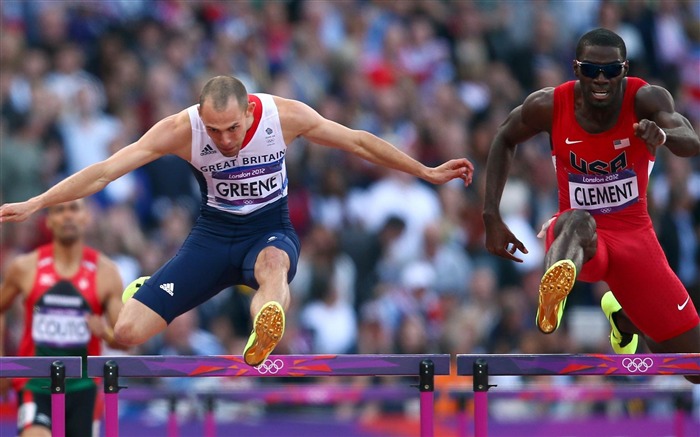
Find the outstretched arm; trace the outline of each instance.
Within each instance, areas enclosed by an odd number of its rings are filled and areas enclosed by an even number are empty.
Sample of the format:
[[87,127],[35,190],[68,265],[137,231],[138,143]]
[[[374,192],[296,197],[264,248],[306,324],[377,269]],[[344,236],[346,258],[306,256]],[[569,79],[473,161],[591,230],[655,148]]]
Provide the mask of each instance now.
[[302,136],[312,142],[352,153],[370,162],[389,168],[401,171],[423,179],[434,184],[442,184],[456,178],[463,179],[466,187],[472,182],[473,164],[465,158],[452,159],[437,167],[427,167],[403,152],[391,144],[366,131],[354,130],[323,117],[310,107],[302,102],[275,97],[279,111],[286,137],[290,132],[292,137]]
[[89,166],[70,176],[43,193],[24,202],[0,205],[0,222],[16,222],[25,220],[33,213],[43,208],[57,204],[89,196],[103,189],[107,184],[129,172],[150,162],[168,153],[180,154],[184,144],[190,140],[191,136],[189,121],[184,111],[178,114],[168,117],[155,125],[137,141],[120,150],[105,160]]
[[518,262],[523,260],[514,255],[516,250],[529,253],[522,242],[516,238],[503,221],[499,209],[502,195],[508,176],[517,145],[542,131],[548,131],[551,124],[551,105],[553,93],[552,89],[545,89],[534,93],[527,98],[524,103],[513,110],[499,128],[490,147],[486,168],[486,180],[484,209],[482,215],[485,226],[486,238],[486,248],[490,253]]
[[665,145],[673,154],[683,157],[695,156],[700,154],[700,139],[688,119],[676,111],[673,98],[667,90],[659,86],[649,85],[640,89],[636,96],[635,108],[640,121],[634,125],[635,135],[644,140],[651,153],[655,154],[656,148]]

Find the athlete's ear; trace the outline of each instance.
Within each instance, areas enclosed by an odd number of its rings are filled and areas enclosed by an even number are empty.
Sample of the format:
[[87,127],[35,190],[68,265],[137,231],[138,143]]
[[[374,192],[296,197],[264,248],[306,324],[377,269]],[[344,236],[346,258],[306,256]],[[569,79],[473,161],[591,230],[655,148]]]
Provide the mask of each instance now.
[[253,113],[256,106],[256,102],[254,101],[249,101],[248,104],[246,111],[246,115],[250,117]]
[[629,60],[625,60],[624,62],[623,71],[623,77],[626,77],[629,71]]

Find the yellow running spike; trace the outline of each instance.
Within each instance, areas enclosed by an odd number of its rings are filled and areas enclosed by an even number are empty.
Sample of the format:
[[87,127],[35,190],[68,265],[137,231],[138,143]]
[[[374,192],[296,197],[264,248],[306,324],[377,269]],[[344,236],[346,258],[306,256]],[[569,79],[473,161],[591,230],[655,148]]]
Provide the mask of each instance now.
[[266,303],[260,310],[255,318],[252,332],[243,353],[245,362],[251,366],[257,366],[263,363],[282,338],[285,328],[285,316],[283,308],[278,302],[272,301]]
[[613,314],[621,310],[621,306],[611,291],[607,291],[603,296],[601,300],[601,307],[607,318],[611,326],[610,340],[612,348],[616,354],[634,354],[637,349],[639,339],[637,334],[623,335],[619,330],[614,321]]
[[542,277],[539,289],[539,302],[536,321],[538,327],[543,333],[548,334],[554,332],[558,327],[560,323],[568,294],[570,293],[574,285],[576,278],[576,268],[573,262],[567,259],[558,261],[549,268]]

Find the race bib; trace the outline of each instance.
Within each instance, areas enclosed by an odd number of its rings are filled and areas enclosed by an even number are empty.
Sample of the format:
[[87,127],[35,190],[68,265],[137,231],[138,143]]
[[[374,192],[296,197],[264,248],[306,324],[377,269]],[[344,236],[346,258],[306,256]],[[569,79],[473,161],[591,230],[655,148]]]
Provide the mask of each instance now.
[[85,312],[77,309],[42,308],[33,314],[32,335],[35,345],[65,348],[82,347],[86,346],[90,340],[91,334],[85,319]]
[[639,191],[636,173],[630,169],[607,175],[591,175],[569,174],[569,198],[571,208],[588,210],[591,214],[606,214],[619,211],[637,202],[639,198]]
[[281,196],[286,188],[286,180],[283,172],[284,160],[283,158],[278,161],[263,165],[252,167],[243,167],[225,171],[212,172],[212,177],[215,194],[215,200],[221,204],[233,207],[240,207],[248,205],[254,205],[267,203]]

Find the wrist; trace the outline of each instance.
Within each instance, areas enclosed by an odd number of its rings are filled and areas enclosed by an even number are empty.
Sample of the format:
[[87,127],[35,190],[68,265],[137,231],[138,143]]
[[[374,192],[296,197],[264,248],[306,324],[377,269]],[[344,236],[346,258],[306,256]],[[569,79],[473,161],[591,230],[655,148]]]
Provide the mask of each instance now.
[[665,145],[667,139],[667,135],[665,131],[662,129],[660,129],[662,135],[662,139],[661,143],[656,147],[659,147]]
[[106,342],[110,344],[114,342],[114,331],[109,327],[105,327],[103,333],[102,337]]
[[29,199],[27,203],[31,206],[32,210],[32,213],[37,211],[43,208],[43,202],[40,196],[37,196],[30,199]]
[[500,220],[500,211],[497,209],[488,209],[486,207],[482,213],[482,217],[484,221],[491,220]]

